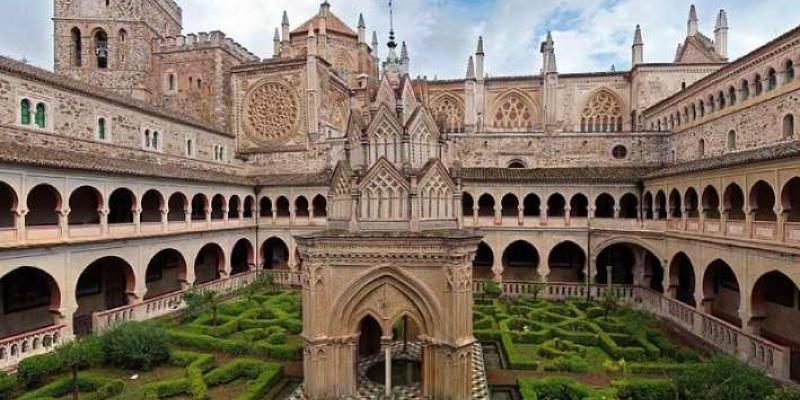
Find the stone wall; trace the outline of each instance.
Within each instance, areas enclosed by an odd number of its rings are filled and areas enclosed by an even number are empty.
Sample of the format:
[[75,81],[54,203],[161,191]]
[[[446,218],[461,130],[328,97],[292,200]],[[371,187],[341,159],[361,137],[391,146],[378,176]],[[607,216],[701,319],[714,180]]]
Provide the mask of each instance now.
[[[184,158],[190,163],[194,161],[213,162],[213,145],[225,146],[227,155],[221,164],[238,164],[233,157],[235,139],[215,130],[202,128],[196,124],[189,124],[166,114],[151,112],[143,107],[135,107],[135,103],[105,96],[98,92],[87,92],[68,87],[62,88],[48,82],[4,72],[0,75],[0,126],[16,127],[26,134],[16,139],[25,144],[63,145],[67,148],[85,149],[87,142],[96,142],[104,145],[96,147],[112,156],[126,151],[135,153],[134,159],[142,158],[144,146],[144,130],[159,131],[159,150],[147,152],[148,157],[156,158],[166,156]],[[30,99],[32,111],[39,102],[44,103],[47,111],[46,124],[43,129],[38,128],[33,121],[27,126],[21,126],[20,105],[23,99]],[[99,139],[98,121],[101,117],[106,120],[106,140]],[[187,138],[193,139],[193,154],[187,158]],[[118,150],[105,144],[119,146]],[[44,76],[48,76],[46,72],[40,71]],[[64,139],[79,140],[73,142]]]

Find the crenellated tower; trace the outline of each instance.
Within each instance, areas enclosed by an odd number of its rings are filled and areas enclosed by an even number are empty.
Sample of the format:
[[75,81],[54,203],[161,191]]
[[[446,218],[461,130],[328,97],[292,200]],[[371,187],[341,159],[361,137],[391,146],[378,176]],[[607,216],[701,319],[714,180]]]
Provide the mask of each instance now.
[[88,0],[54,0],[55,72],[101,87],[144,100],[149,100],[153,94],[149,86],[152,72],[152,43],[157,39],[180,34],[182,29],[182,9],[172,0],[148,0],[132,1],[110,0],[106,1]]

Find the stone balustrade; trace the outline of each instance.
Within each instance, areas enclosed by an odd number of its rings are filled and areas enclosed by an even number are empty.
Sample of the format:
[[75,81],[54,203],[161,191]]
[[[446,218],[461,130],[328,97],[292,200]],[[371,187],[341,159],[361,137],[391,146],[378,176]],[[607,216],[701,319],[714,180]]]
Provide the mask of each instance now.
[[0,370],[12,370],[22,359],[36,355],[47,353],[57,346],[62,343],[67,336],[67,325],[59,325],[57,326],[51,326],[29,332],[11,337],[0,339]]

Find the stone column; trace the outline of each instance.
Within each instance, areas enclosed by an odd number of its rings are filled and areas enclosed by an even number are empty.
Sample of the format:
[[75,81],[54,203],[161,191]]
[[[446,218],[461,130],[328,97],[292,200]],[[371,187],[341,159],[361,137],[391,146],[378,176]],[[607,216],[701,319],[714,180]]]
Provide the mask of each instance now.
[[162,231],[166,232],[167,230],[168,232],[168,219],[169,209],[165,207],[161,211],[161,215]]
[[777,198],[776,204],[774,208],[775,215],[777,216],[776,223],[776,235],[775,237],[776,241],[783,242],[785,239],[785,223],[789,214],[784,210],[782,205]]
[[294,204],[292,203],[290,203],[289,208],[290,225],[294,225],[296,221],[296,209]]
[[141,232],[141,216],[142,210],[141,208],[137,208],[133,210],[133,222],[136,228],[135,231],[137,235],[142,233]]
[[494,224],[497,225],[501,225],[502,223],[502,205],[497,205],[499,204],[495,203],[493,213],[494,211]]
[[568,204],[565,208],[564,212],[565,212],[564,216],[565,222],[565,226],[570,226],[571,224],[571,208]]
[[752,238],[753,229],[753,225],[755,210],[751,209],[748,201],[746,196],[744,209],[745,215],[745,237]]
[[722,200],[718,208],[720,215],[720,230],[719,234],[725,236],[727,236],[727,226],[726,228],[727,221],[729,217],[729,213],[728,211],[723,204]]
[[227,223],[229,220],[229,212],[230,210],[228,206],[226,204],[222,209],[223,217],[223,221],[225,221]]
[[205,218],[206,229],[210,228],[211,224],[211,210],[210,206],[206,206],[204,210],[205,214],[204,216]]
[[63,240],[68,238],[69,234],[68,215],[69,217],[70,210],[69,208],[65,208],[58,212],[59,222],[60,238]]
[[25,209],[18,209],[15,213],[15,225],[17,229],[17,235],[16,240],[21,242],[26,240],[26,216],[29,210]]
[[522,204],[518,205],[518,224],[519,226],[523,226],[524,224],[524,208]]
[[387,399],[392,399],[392,379],[391,381],[392,373],[392,354],[391,343],[384,345],[385,368],[385,372],[384,393]]
[[492,271],[494,274],[494,281],[498,283],[502,283],[502,276],[504,269],[502,262],[502,256],[499,257],[494,255],[493,260]]

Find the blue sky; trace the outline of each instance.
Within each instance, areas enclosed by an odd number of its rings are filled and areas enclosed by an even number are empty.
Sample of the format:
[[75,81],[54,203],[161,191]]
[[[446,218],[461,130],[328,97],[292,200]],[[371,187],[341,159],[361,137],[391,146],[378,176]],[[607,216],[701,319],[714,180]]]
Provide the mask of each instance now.
[[[396,30],[400,39],[408,42],[412,59],[412,74],[443,78],[459,78],[465,74],[467,57],[474,51],[477,37],[483,35],[486,42],[486,69],[491,76],[535,74],[542,65],[537,46],[548,29],[554,31],[559,70],[563,72],[606,71],[614,64],[619,71],[630,66],[630,48],[635,24],[641,24],[645,38],[645,62],[667,62],[672,60],[677,43],[684,39],[689,0],[395,0],[396,9]],[[271,38],[283,10],[287,9],[293,28],[318,11],[319,2],[315,0],[237,0],[234,8],[230,0],[177,0],[184,10],[184,33],[218,29],[223,31],[262,57],[270,57],[272,44]],[[731,27],[729,34],[729,52],[733,58],[740,56],[800,23],[800,13],[795,0],[725,0],[695,0],[699,13],[701,30],[711,38],[718,9],[726,9]],[[36,65],[52,69],[52,0],[1,0],[0,5],[0,53],[18,59],[25,58]],[[355,27],[359,12],[363,12],[369,29],[378,31],[381,44],[385,43],[388,29],[386,0],[330,0],[333,12]]]

